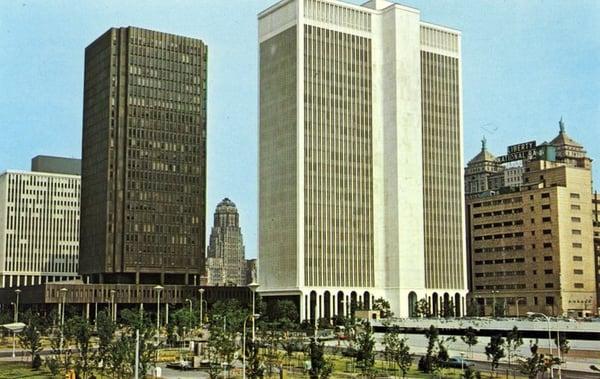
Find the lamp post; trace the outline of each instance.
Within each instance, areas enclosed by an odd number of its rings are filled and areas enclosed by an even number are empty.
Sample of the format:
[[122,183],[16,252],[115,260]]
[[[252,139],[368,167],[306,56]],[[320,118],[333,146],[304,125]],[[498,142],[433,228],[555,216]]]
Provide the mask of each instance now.
[[157,333],[156,331],[157,341],[158,341],[160,337],[160,331],[159,333],[160,327],[160,303],[161,291],[165,288],[157,284],[157,286],[153,287],[157,294],[157,312],[156,325]]
[[62,297],[61,302],[62,306],[61,307],[60,324],[61,332],[60,336],[59,353],[62,354],[63,347],[64,333],[64,325],[65,309],[66,295],[68,291],[68,289],[64,287],[60,289],[61,297]]
[[205,291],[202,287],[198,291],[200,295],[200,328],[204,327],[203,326],[203,295]]
[[189,303],[189,318],[188,327],[191,334],[192,324],[192,315],[193,313],[192,308],[193,304],[191,299],[186,298],[185,301]]
[[[14,322],[16,323],[18,322],[19,302],[19,296],[21,292],[21,290],[19,289],[15,289],[16,298],[16,302],[12,304],[14,304]],[[16,354],[16,333],[13,329],[13,344],[12,357],[15,358]]]
[[111,320],[114,321],[116,320],[115,303],[115,295],[116,291],[113,289],[110,290],[111,300]]
[[[254,319],[259,317],[259,315],[257,314],[252,314],[244,319],[243,328],[243,339],[242,343],[243,367],[243,379],[246,379],[246,354],[245,356],[246,350],[246,323],[249,317],[252,317],[253,322],[255,320]],[[254,343],[254,338],[253,341],[253,348],[255,348]]]
[[[551,356],[552,354],[552,347],[551,328],[550,317],[542,313],[536,312],[526,312],[527,316],[531,316],[538,315],[543,317],[546,319],[548,326],[548,346],[550,354]],[[552,367],[549,368],[551,368],[550,372],[552,379],[554,376]],[[560,358],[560,352],[559,354],[559,360]]]
[[252,338],[253,344],[255,341],[255,321],[254,316],[256,312],[255,309],[255,298],[256,292],[259,286],[259,284],[255,282],[251,282],[248,286],[252,292]]

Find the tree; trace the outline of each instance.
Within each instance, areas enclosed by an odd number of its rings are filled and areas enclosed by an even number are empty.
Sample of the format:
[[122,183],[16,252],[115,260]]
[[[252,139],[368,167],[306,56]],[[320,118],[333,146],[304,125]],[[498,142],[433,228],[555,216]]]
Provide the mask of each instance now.
[[467,316],[472,317],[480,316],[481,314],[481,308],[479,303],[474,299],[470,299],[470,300],[467,305]]
[[398,327],[390,328],[384,337],[384,353],[387,359],[397,365],[402,373],[402,377],[405,377],[412,364],[412,356],[406,338],[400,338]]
[[318,342],[316,338],[312,338],[309,347],[309,351],[311,366],[309,371],[309,375],[311,379],[327,379],[331,375],[332,371],[332,365],[325,359],[324,352],[324,348],[323,343]]
[[468,345],[469,353],[472,359],[473,356],[472,349],[478,342],[477,331],[473,328],[470,325],[465,331],[461,338],[464,343]]
[[76,373],[83,379],[87,378],[92,371],[93,367],[92,363],[94,360],[94,354],[91,348],[92,327],[89,322],[89,321],[79,316],[76,316],[67,321],[67,327],[69,331],[69,335],[73,336],[78,348],[79,353],[75,361],[75,365]]
[[264,370],[261,357],[260,358],[258,342],[253,341],[250,339],[246,339],[246,346],[245,350],[247,363],[246,366],[246,374],[249,379],[253,379],[262,378]]
[[375,362],[375,355],[374,351],[375,343],[371,326],[369,322],[365,321],[362,325],[361,331],[357,334],[357,351],[356,360],[362,371],[367,377],[372,377],[374,373],[373,369]]
[[431,317],[431,313],[429,308],[429,304],[426,298],[421,298],[417,303],[415,312],[417,317],[424,317],[428,318]]
[[151,365],[156,365],[156,354],[161,344],[156,339],[156,330],[152,321],[143,310],[133,310],[125,309],[121,314],[125,326],[120,339],[120,348],[124,350],[121,353],[127,360],[130,369],[135,368],[135,353],[136,331],[139,331],[139,371],[140,377],[144,377]]
[[554,341],[561,353],[561,357],[564,362],[564,355],[568,354],[569,350],[570,352],[570,347],[568,339],[566,338],[564,334],[562,334],[558,333],[557,337],[555,337]]
[[447,318],[454,317],[455,315],[455,308],[454,303],[452,299],[448,299],[448,301],[444,301],[442,305],[442,317]]
[[523,341],[517,327],[515,325],[512,330],[508,334],[506,338],[506,347],[508,358],[508,364],[511,368],[511,358],[518,349],[523,345]]
[[489,344],[485,348],[485,352],[488,360],[491,360],[491,369],[494,373],[499,364],[499,360],[505,356],[505,352],[504,348],[505,342],[504,338],[500,335],[495,335],[491,337]]
[[104,372],[105,368],[106,357],[108,357],[117,327],[107,310],[103,310],[98,313],[95,324],[98,336],[98,353],[97,355],[98,365]]
[[546,371],[546,366],[544,362],[544,355],[538,353],[538,346],[537,341],[532,344],[530,342],[530,348],[531,356],[521,361],[520,366],[520,372],[526,375],[531,379],[537,378],[538,374]]
[[19,335],[19,341],[22,348],[28,351],[32,358],[32,368],[34,368],[34,358],[42,349],[41,336],[43,331],[42,328],[41,317],[37,314],[33,314],[29,310],[25,317],[27,321],[25,326]]
[[425,331],[425,335],[428,340],[426,355],[422,357],[419,361],[419,368],[422,372],[429,373],[433,372],[436,368],[436,361],[434,357],[437,355],[436,347],[438,343],[439,335],[439,331],[433,324]]
[[391,311],[391,307],[389,301],[385,300],[384,298],[380,297],[373,302],[373,308],[374,310],[379,311],[381,319],[382,318],[388,318],[393,316],[393,312]]
[[294,302],[289,300],[280,300],[275,302],[270,312],[269,312],[271,320],[284,330],[289,330],[294,329],[298,322],[299,318],[299,313]]
[[235,341],[235,332],[231,330],[223,330],[219,324],[211,326],[210,335],[208,342],[208,348],[212,355],[211,362],[225,364],[229,367],[232,364],[237,347]]
[[225,325],[227,331],[228,330],[237,332],[242,330],[243,323],[249,312],[247,310],[237,299],[228,299],[226,300],[219,301],[214,304],[210,313],[210,321],[211,325]]

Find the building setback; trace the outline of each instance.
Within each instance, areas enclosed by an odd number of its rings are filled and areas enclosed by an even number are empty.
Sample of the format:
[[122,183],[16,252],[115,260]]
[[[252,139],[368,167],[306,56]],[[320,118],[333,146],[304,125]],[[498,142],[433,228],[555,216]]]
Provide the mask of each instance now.
[[[0,287],[11,287],[28,286],[50,282],[76,279],[78,275],[80,208],[80,176],[74,174],[71,168],[79,166],[80,161],[76,159],[40,156],[32,159],[32,172],[8,171],[0,175]],[[51,172],[41,172],[40,169],[52,167]]]
[[247,264],[245,258],[245,252],[241,230],[239,224],[239,213],[234,203],[230,199],[225,198],[217,205],[214,217],[214,224],[211,231],[207,255],[206,269],[208,276],[208,285],[237,285],[239,286],[248,284],[246,277]]
[[[471,265],[471,283],[472,295],[480,313],[502,315],[524,315],[527,311],[541,312],[551,315],[584,316],[597,313],[596,283],[597,279],[597,259],[594,254],[593,224],[590,219],[592,213],[592,192],[591,159],[587,158],[583,147],[568,136],[561,119],[559,135],[550,142],[538,146],[532,141],[509,147],[506,156],[494,157],[483,144],[481,153],[470,161],[465,171],[467,188],[467,223],[469,254]],[[502,175],[508,161],[519,161],[517,165],[509,164],[508,168],[522,167],[518,186],[491,179],[508,177]],[[477,181],[489,184],[482,186],[469,186]],[[491,170],[477,170],[483,167],[496,167]]]
[[357,6],[334,0],[282,0],[259,14],[260,99],[259,110],[259,281],[262,296],[291,296],[298,302],[302,320],[349,314],[351,308],[360,304],[368,309],[376,297],[383,297],[390,301],[394,313],[399,316],[414,314],[417,300],[426,297],[433,313],[463,314],[467,289],[466,261],[464,251],[464,221],[462,167],[462,128],[460,32],[422,22],[418,10],[385,1],[376,0]]
[[80,270],[84,281],[95,283],[138,283],[193,284],[198,282],[204,268],[206,169],[206,73],[207,47],[201,40],[132,27],[110,29],[86,48],[85,59],[82,165],[82,209]]

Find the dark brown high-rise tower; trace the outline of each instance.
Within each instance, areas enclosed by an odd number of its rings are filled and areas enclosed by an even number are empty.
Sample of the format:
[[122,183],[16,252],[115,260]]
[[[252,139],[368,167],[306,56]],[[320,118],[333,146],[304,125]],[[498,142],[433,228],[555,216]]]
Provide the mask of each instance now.
[[83,124],[80,267],[84,280],[103,283],[141,283],[192,284],[199,282],[204,266],[206,177],[206,90],[207,46],[200,40],[131,27],[110,29],[86,48]]

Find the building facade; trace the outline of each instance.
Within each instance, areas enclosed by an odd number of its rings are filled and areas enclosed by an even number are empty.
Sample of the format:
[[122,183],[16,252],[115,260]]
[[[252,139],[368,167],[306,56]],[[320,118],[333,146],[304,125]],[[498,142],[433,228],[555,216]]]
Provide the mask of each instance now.
[[596,283],[596,304],[600,309],[600,196],[595,191],[592,200],[593,224],[594,243],[595,261]]
[[140,283],[197,284],[204,271],[206,172],[206,90],[207,46],[200,40],[132,27],[110,29],[85,49],[85,63],[82,160],[81,249],[80,268],[84,281],[96,283]]
[[[478,191],[468,194],[466,199],[469,255],[471,264],[471,287],[473,299],[478,303],[480,313],[500,315],[523,315],[529,311],[555,315],[585,316],[596,313],[596,258],[594,254],[593,224],[589,218],[592,213],[592,191],[591,160],[586,157],[583,147],[567,136],[561,119],[559,136],[547,144],[536,146],[534,141],[509,147],[507,156],[496,158],[495,162],[500,164],[511,156],[519,158],[523,169],[520,187],[511,186],[512,182],[484,192]],[[515,146],[522,146],[523,150],[516,151]]]
[[[0,176],[0,287],[21,287],[59,281],[78,279],[79,249],[80,201],[80,177],[75,169],[81,162],[77,159],[50,157],[36,157],[32,162],[32,172],[8,171]],[[38,170],[49,165],[53,166],[53,172],[42,172]]]
[[462,170],[462,127],[460,33],[454,30],[421,22],[418,10],[379,0],[357,6],[334,0],[283,0],[259,14],[260,97],[259,114],[259,284],[263,296],[291,296],[299,302],[301,318],[308,319],[348,314],[353,307],[369,308],[376,297],[389,299],[395,315],[406,316],[412,313],[419,298],[428,298],[433,313],[449,307],[460,315],[464,310],[467,281],[464,247],[464,221]]
[[245,257],[245,251],[241,229],[239,225],[239,214],[235,204],[229,199],[225,197],[217,206],[214,216],[214,223],[211,231],[206,262],[206,270],[208,278],[208,285],[235,285],[239,286],[249,284],[246,280],[246,276],[247,265]]

